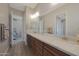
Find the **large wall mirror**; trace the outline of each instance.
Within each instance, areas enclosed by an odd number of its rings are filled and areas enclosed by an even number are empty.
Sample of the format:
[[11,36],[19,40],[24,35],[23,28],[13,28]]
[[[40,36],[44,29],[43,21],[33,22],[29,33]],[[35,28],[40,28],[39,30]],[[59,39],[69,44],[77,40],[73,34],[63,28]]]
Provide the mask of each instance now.
[[44,26],[43,22],[44,24],[43,20],[39,17],[32,19],[31,24],[32,31],[36,33],[43,33],[43,24]]

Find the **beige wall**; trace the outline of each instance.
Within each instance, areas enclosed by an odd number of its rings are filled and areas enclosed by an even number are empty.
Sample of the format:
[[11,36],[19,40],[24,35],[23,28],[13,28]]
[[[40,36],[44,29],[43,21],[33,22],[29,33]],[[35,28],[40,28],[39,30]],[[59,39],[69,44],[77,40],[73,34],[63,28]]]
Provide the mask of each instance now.
[[[0,2],[0,23],[5,24],[6,28],[9,29],[9,9],[8,4],[1,4]],[[6,40],[2,42],[0,42],[0,53],[6,53],[8,49],[9,46],[8,42],[9,44],[8,40],[9,42],[9,31],[7,29],[5,33]]]
[[23,18],[24,14],[24,11],[20,11],[10,7],[10,12],[11,12],[15,15],[22,16]]
[[63,6],[59,8],[58,8],[55,10],[49,13],[44,16],[42,16],[42,20],[46,21],[45,22],[44,26],[45,24],[45,30],[46,28],[45,32],[49,26],[50,27],[54,28],[54,26],[56,22],[56,15],[62,14],[65,13],[66,17],[66,36],[74,36],[78,34],[79,34],[79,25],[78,27],[79,23],[79,4],[67,4]]
[[26,46],[27,44],[27,40],[26,33],[31,31],[31,20],[30,16],[32,12],[32,9],[28,7],[26,7],[24,11],[24,30],[25,36],[24,34],[25,42]]
[[30,17],[33,12],[33,10],[31,8],[27,7],[26,8],[26,15],[25,13],[26,19],[26,24],[27,32],[31,31],[31,25],[32,27],[31,21],[32,23],[31,17]]
[[8,4],[1,4],[0,2],[0,23],[1,23],[5,24],[8,29],[9,25],[8,27],[9,23],[9,21],[8,23],[9,19],[9,15],[8,8]]

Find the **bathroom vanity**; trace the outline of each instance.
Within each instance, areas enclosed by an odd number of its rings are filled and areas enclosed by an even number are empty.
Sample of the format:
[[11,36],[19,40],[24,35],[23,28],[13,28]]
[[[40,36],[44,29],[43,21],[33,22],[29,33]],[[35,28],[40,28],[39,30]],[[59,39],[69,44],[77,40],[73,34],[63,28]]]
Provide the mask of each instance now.
[[56,37],[53,35],[46,34],[34,33],[28,33],[27,36],[27,42],[29,47],[35,56],[78,56],[79,54],[79,44],[76,42],[62,39],[58,37]]
[[[79,46],[74,43],[73,44],[64,40],[58,38],[50,35],[45,35],[45,34],[29,33],[27,34],[27,42],[30,49],[30,48],[33,54],[37,56],[69,56],[69,55],[79,55],[79,50],[78,49],[79,49]],[[74,44],[74,45],[73,45]],[[78,51],[78,52],[77,52]]]

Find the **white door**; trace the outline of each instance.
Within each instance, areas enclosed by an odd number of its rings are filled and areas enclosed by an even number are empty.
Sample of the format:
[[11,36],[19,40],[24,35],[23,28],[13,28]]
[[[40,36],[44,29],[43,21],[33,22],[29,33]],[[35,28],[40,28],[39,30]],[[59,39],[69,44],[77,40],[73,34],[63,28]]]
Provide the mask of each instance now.
[[22,17],[16,15],[12,15],[12,27],[11,25],[12,29],[12,44],[16,44],[22,41],[23,41],[23,21]]

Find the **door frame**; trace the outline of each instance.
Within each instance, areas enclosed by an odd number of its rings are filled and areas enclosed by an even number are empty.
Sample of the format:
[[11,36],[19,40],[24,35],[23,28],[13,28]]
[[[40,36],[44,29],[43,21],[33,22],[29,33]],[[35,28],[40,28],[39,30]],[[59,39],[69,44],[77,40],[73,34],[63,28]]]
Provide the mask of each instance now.
[[13,40],[13,34],[12,36],[13,30],[13,18],[23,19],[21,20],[23,20],[22,23],[23,28],[22,26],[23,30],[23,41],[24,39],[24,25],[23,27],[24,23],[24,19],[22,18],[24,17],[16,15],[12,13],[11,14],[11,21],[9,22],[11,22],[10,26],[10,30],[11,34],[10,32],[11,36],[11,39],[10,37],[11,41],[10,40],[11,43],[9,44],[14,45]]

